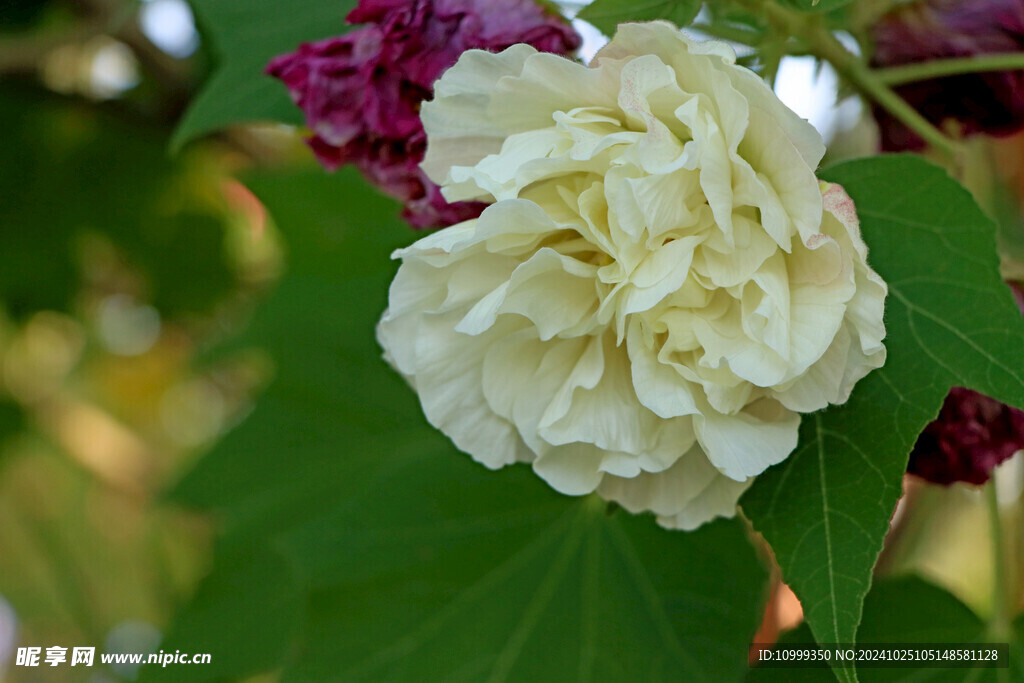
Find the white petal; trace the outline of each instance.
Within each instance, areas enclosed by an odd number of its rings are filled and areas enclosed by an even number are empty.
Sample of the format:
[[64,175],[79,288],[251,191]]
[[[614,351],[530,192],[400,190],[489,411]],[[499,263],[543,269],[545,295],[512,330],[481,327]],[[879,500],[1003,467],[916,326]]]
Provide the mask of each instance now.
[[733,517],[740,497],[753,480],[738,482],[724,476],[711,465],[699,446],[694,446],[670,468],[656,474],[642,473],[632,478],[605,476],[598,490],[603,497],[618,503],[631,512],[653,511],[658,517],[658,523],[668,528],[691,530],[717,517]]
[[508,290],[500,309],[502,313],[518,314],[530,320],[536,328],[541,340],[547,340],[558,334],[569,334],[574,336],[593,328],[591,321],[597,312],[598,301],[594,278],[596,267],[561,254],[550,248],[542,248],[513,272],[508,283]]
[[416,385],[425,414],[430,423],[449,436],[458,448],[490,468],[497,468],[518,461],[530,461],[534,456],[526,449],[513,424],[492,412],[483,394],[483,362],[489,343],[507,334],[508,330],[491,330],[489,340],[456,333],[454,327],[460,315],[456,312],[442,315],[422,317],[415,342],[416,358],[415,373]]
[[802,374],[786,386],[772,393],[787,409],[802,413],[807,413],[822,409],[831,403],[836,404],[845,402],[849,394],[845,387],[844,377],[850,352],[850,335],[845,325],[839,330],[826,352]]
[[533,470],[559,492],[569,495],[583,495],[594,491],[605,476],[600,467],[602,459],[601,452],[590,444],[580,443],[570,443],[549,450],[533,464]]
[[420,113],[424,126],[429,132],[429,144],[421,167],[433,182],[444,183],[452,166],[471,166],[488,154],[498,151],[509,130],[489,116],[489,107],[494,84],[504,76],[521,74],[525,61],[537,51],[527,44],[516,44],[496,55],[479,49],[462,52],[458,61],[434,84],[434,100],[423,103]]
[[697,437],[710,462],[726,476],[738,482],[761,473],[770,466],[782,461],[796,448],[800,415],[784,408],[779,404],[769,400],[762,400],[736,415],[724,415],[711,410],[694,416],[693,422]]
[[658,417],[639,403],[633,388],[628,357],[624,348],[616,347],[607,333],[602,340],[596,339],[589,350],[590,360],[585,366],[581,364],[548,407],[539,425],[541,438],[555,446],[577,442],[592,443],[603,451],[631,453],[637,458],[637,470],[660,470],[666,468],[691,444],[694,437],[690,418],[682,417],[665,420]]
[[644,342],[640,321],[634,321],[629,328],[627,344],[631,365],[633,385],[639,400],[644,406],[660,417],[667,419],[699,412],[694,394],[694,387],[677,372],[672,366],[659,362],[656,352]]
[[542,417],[560,390],[568,383],[576,381],[592,367],[587,353],[592,341],[586,337],[542,343],[528,326],[518,331],[495,340],[485,349],[481,380],[484,400],[493,412],[514,424],[524,440],[536,454],[543,454],[551,446],[539,436],[538,429]]
[[748,69],[722,69],[730,79],[734,87],[749,101],[757,105],[773,120],[779,124],[782,131],[791,143],[799,152],[806,166],[815,170],[826,152],[822,135],[806,120],[801,118],[784,104],[779,99],[761,78]]

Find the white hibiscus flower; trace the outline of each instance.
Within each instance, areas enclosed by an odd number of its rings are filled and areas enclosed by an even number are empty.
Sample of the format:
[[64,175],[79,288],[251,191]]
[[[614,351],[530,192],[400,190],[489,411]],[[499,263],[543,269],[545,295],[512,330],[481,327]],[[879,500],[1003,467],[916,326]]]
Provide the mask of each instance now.
[[520,44],[498,54],[469,50],[435,85],[435,99],[422,109],[429,145],[423,167],[450,201],[480,199],[494,203],[478,218],[437,232],[395,253],[402,260],[378,334],[389,360],[417,390],[428,419],[475,459],[492,468],[525,461],[556,490],[575,495],[596,492],[632,511],[651,510],[664,526],[691,529],[716,516],[730,516],[751,478],[786,458],[796,446],[800,414],[846,401],[856,381],[885,361],[883,310],[886,285],[868,266],[852,202],[839,186],[820,183],[813,173],[825,149],[815,129],[784,106],[758,76],[734,63],[734,52],[721,42],[693,42],[668,23],[625,24],[588,67]]

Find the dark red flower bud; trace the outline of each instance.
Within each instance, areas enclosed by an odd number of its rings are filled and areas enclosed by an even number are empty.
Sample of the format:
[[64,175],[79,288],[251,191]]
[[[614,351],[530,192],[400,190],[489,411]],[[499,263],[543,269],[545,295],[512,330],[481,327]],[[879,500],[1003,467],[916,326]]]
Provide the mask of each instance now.
[[[880,20],[873,29],[875,49],[872,61],[873,66],[885,67],[939,59],[1024,51],[1024,0],[920,0],[900,7]],[[897,87],[895,91],[932,123],[939,126],[949,119],[957,121],[963,134],[982,132],[994,135],[1012,134],[1024,127],[1024,70],[957,75],[910,83]],[[925,143],[904,125],[876,106],[875,113],[881,132],[883,150],[920,149]]]
[[908,471],[934,483],[947,484],[959,481],[982,485],[989,479],[994,468],[1019,450],[1024,449],[1024,413],[978,393],[964,388],[953,388],[946,398],[938,418],[927,426],[918,438],[910,457]]
[[297,52],[274,58],[266,71],[284,82],[296,104],[302,108],[313,134],[308,143],[322,164],[331,170],[352,162],[377,186],[406,204],[403,216],[417,228],[442,227],[479,215],[485,205],[478,202],[446,203],[437,187],[419,169],[426,143],[419,117],[420,103],[432,96],[433,83],[465,50],[475,48],[497,51],[524,41],[543,51],[567,54],[579,47],[580,39],[562,17],[549,13],[532,0],[363,0],[347,17],[348,22],[369,24],[344,36],[302,45]]

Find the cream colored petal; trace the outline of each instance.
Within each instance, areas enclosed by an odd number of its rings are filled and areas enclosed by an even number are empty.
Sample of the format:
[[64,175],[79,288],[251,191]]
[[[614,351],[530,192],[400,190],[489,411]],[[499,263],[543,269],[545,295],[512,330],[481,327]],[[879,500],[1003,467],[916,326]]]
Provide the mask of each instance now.
[[757,387],[746,381],[739,381],[735,383],[711,382],[704,382],[703,387],[707,401],[713,410],[729,416],[738,412],[767,390]]
[[869,353],[856,343],[851,343],[849,349],[849,355],[845,366],[842,384],[839,389],[837,403],[844,403],[849,397],[855,384],[872,370],[881,367],[885,363],[887,352],[884,345]]
[[703,241],[703,237],[685,237],[671,242],[652,252],[641,262],[629,277],[629,284],[617,305],[622,313],[628,314],[651,309],[673,292],[678,291],[689,276],[690,265],[695,247]]
[[464,51],[458,61],[434,84],[434,99],[423,103],[420,115],[428,135],[428,147],[421,167],[433,182],[443,184],[452,166],[471,166],[484,157],[499,150],[509,131],[506,126],[490,117],[489,110],[494,84],[504,77],[520,75],[526,60],[537,51],[527,44],[517,44],[497,54],[479,50]]
[[477,301],[462,318],[455,327],[455,331],[463,334],[475,336],[484,333],[494,325],[506,299],[510,284],[507,279]]
[[[535,241],[559,230],[567,229],[572,227],[555,222],[547,211],[535,202],[521,199],[511,199],[487,206],[476,222],[472,237],[459,245],[470,245],[483,244],[487,251],[493,253],[502,253],[508,250],[519,252],[522,244],[531,244]],[[446,232],[463,224],[439,231]]]
[[659,524],[668,528],[692,530],[717,517],[733,517],[740,497],[753,480],[737,482],[722,475],[710,464],[699,446],[694,446],[670,468],[656,474],[644,473],[632,478],[605,476],[598,490],[599,495],[622,505],[626,510],[636,513],[650,511],[657,515]]
[[[785,378],[790,365],[777,353],[767,346],[749,338],[744,331],[741,305],[731,305],[726,315],[716,318],[694,315],[691,322],[693,333],[699,341],[703,352],[698,359],[698,367],[713,370],[726,367],[734,374],[758,386],[772,386]],[[716,377],[712,383],[720,383]]]
[[451,254],[466,250],[479,243],[477,220],[470,220],[429,234],[407,247],[395,250],[392,254],[392,259],[415,259],[439,267],[450,263],[454,260]]
[[[886,283],[867,265],[868,249],[862,238],[853,202],[838,184],[822,183],[823,199],[826,221],[831,221],[834,227],[831,233],[845,246],[854,250],[857,255],[854,265],[855,279],[855,292],[848,304],[847,318],[856,331],[863,352],[874,359],[871,363],[878,362],[872,367],[880,367],[885,358],[882,342],[885,336],[883,312],[885,299],[888,291]],[[825,222],[823,227],[830,224]]]
[[699,176],[696,172],[682,169],[663,175],[650,175],[640,178],[632,178],[627,180],[631,202],[638,209],[649,237],[647,248],[654,248],[662,243],[658,238],[669,232],[681,234],[685,229],[696,227],[701,217],[700,209],[703,205],[703,198],[700,193]]
[[[842,278],[846,269],[850,267],[851,259],[849,254],[844,256],[842,246],[828,234],[820,233],[811,236],[802,246],[798,245],[786,259],[790,282],[794,285],[830,286]],[[849,282],[848,276],[844,282]]]
[[547,408],[539,426],[541,438],[554,445],[564,445],[577,442],[591,443],[603,451],[631,453],[636,457],[636,470],[661,470],[673,462],[683,447],[688,447],[693,437],[690,418],[661,419],[640,404],[633,389],[629,360],[625,349],[615,346],[609,334],[605,334],[602,340],[593,345],[594,358],[588,373],[567,383]]
[[730,64],[735,62],[735,51],[726,43],[719,41],[695,41],[686,36],[674,25],[666,21],[641,22],[619,24],[612,40],[596,53],[593,62],[598,65],[605,60],[621,60],[640,54],[656,54],[669,59],[674,58],[681,48],[689,53],[716,57]]
[[472,166],[454,166],[450,169],[448,179],[442,190],[443,196],[450,202],[492,198],[497,201],[516,198],[520,189],[530,182],[522,177],[526,166],[538,159],[547,159],[553,156],[560,158],[562,169],[570,169],[580,166],[564,155],[566,149],[559,151],[560,145],[569,143],[564,134],[552,127],[510,135],[503,143],[499,152],[487,155]]
[[601,482],[605,475],[601,470],[603,452],[588,443],[569,443],[549,450],[532,464],[534,471],[557,491],[569,495],[582,495],[593,492]]
[[682,453],[670,468],[658,473],[643,473],[631,478],[609,476],[602,482],[599,492],[604,498],[615,501],[632,513],[651,511],[658,515],[673,515],[684,509],[687,504],[699,496],[720,474],[708,461],[699,445],[694,445]]
[[630,326],[627,338],[627,346],[630,359],[633,386],[642,405],[660,417],[668,419],[680,416],[691,415],[699,412],[694,394],[694,387],[671,366],[659,362],[656,351],[643,339],[640,320],[634,320]]
[[601,69],[589,68],[575,61],[550,53],[536,53],[526,59],[519,74],[499,79],[492,86],[487,118],[503,126],[510,134],[550,126],[555,111],[567,112],[582,106],[612,109],[616,107],[616,93],[620,70],[613,65]]
[[714,231],[697,251],[693,266],[696,271],[704,276],[717,287],[733,287],[748,281],[767,259],[778,251],[778,246],[764,231],[760,226],[745,216],[734,212],[733,217],[735,245],[731,246],[727,245],[720,239],[716,240]]
[[783,250],[789,252],[794,229],[803,240],[818,232],[822,217],[821,193],[815,186],[814,168],[805,163],[799,151],[785,134],[780,124],[759,107],[751,110],[750,123],[738,151],[739,156],[748,164],[753,172],[746,171],[738,174],[739,182],[736,191],[737,203],[755,206],[760,209],[764,227]]
[[704,113],[701,130],[695,132],[695,140],[689,145],[698,145],[696,154],[699,167],[700,185],[717,224],[727,243],[734,244],[732,221],[733,209],[735,205],[733,169],[727,150],[725,138],[717,121],[713,119],[710,113]]
[[817,168],[825,153],[825,146],[821,134],[806,120],[801,118],[781,101],[761,78],[748,69],[721,69],[730,79],[733,85],[746,100],[759,107],[772,119],[780,125],[782,131],[792,144],[799,152],[806,166],[813,170]]
[[730,70],[734,69],[735,53],[728,44],[718,41],[698,41],[690,39],[676,27],[666,22],[648,22],[644,23],[629,23],[620,25],[613,40],[595,56],[594,63],[598,65],[607,60],[621,60],[633,55],[652,55],[673,69],[678,86],[686,93],[707,95],[714,109],[713,116],[721,123],[733,150],[738,142],[747,120],[747,102],[720,67],[726,66]]
[[399,269],[389,291],[389,307],[383,316],[378,329],[378,340],[387,352],[389,361],[405,375],[410,376],[415,373],[416,361],[414,340],[419,337],[419,325],[424,314],[448,311],[455,309],[465,309],[486,294],[489,287],[500,287],[508,278],[516,264],[510,259],[482,253],[482,258],[454,262],[446,267],[437,267],[416,258],[407,258]]
[[739,482],[759,474],[770,466],[782,461],[796,448],[800,415],[771,400],[764,399],[749,406],[741,413],[734,415],[724,415],[709,409],[693,417],[693,423],[698,440],[711,463],[726,476]]
[[782,254],[778,252],[763,263],[741,290],[742,315],[744,331],[748,337],[768,347],[787,363],[791,361],[790,352],[790,327],[791,305],[787,266]]
[[[614,222],[616,229],[635,243],[641,242],[645,232],[649,228],[647,212],[652,208],[641,202],[632,184],[633,180],[651,178],[658,179],[660,176],[648,176],[642,170],[631,164],[624,164],[610,168],[605,174],[603,183],[608,223]],[[606,253],[614,253],[615,248],[611,243],[611,225],[609,225],[609,241],[605,248]]]
[[850,354],[850,335],[845,325],[838,331],[825,353],[800,376],[773,392],[773,396],[788,409],[801,413],[807,413],[822,409],[829,404],[837,404],[845,402],[849,395],[844,378]]
[[550,248],[542,248],[512,273],[500,312],[520,315],[532,322],[542,342],[558,335],[576,336],[594,329],[593,319],[597,312],[598,300],[594,279],[596,267],[561,254]]
[[553,114],[556,129],[565,139],[569,158],[579,161],[592,159],[613,146],[636,143],[640,138],[641,133],[624,128],[620,120],[609,115],[617,112],[598,107],[584,107],[565,112],[557,111]]
[[791,289],[791,367],[786,378],[778,383],[787,381],[803,373],[825,353],[843,323],[846,310],[845,301],[831,297],[812,286],[803,285]]
[[623,66],[621,73],[621,83],[618,94],[618,106],[624,112],[627,124],[635,130],[641,130],[647,133],[639,139],[636,149],[635,162],[647,173],[668,173],[682,166],[683,143],[672,129],[652,111],[651,98],[660,90],[669,89],[681,95],[675,81],[675,72],[654,55],[645,55],[630,61]]
[[[483,361],[490,344],[508,334],[510,330],[495,329],[483,336],[473,337],[455,332],[454,327],[461,314],[455,311],[447,314],[421,317],[415,341],[415,370],[416,386],[425,415],[430,423],[449,436],[458,448],[490,468],[497,468],[519,461],[530,461],[533,457],[520,438],[513,424],[497,415],[490,408],[483,394]],[[410,343],[406,340],[397,343]]]
[[486,349],[482,372],[483,396],[492,411],[512,423],[532,450],[539,456],[551,448],[538,434],[539,424],[545,412],[565,385],[576,383],[587,383],[587,373],[599,374],[603,368],[594,368],[591,338],[559,339],[541,343],[534,331],[527,327],[494,342]]
[[865,266],[857,269],[856,282],[857,292],[848,303],[846,317],[856,331],[859,344],[865,354],[878,360],[874,367],[880,367],[885,358],[885,349],[882,342],[886,334],[883,315],[885,298],[887,294],[887,285],[876,272]]
[[382,319],[387,321],[410,314],[416,315],[426,311],[435,311],[441,308],[447,295],[447,288],[444,275],[437,268],[418,260],[411,259],[402,263],[389,289],[388,309]]
[[735,516],[738,500],[753,482],[753,478],[739,483],[727,477],[719,476],[713,480],[710,486],[682,510],[674,515],[659,516],[658,521],[663,527],[685,531],[691,531],[716,518],[731,518]]

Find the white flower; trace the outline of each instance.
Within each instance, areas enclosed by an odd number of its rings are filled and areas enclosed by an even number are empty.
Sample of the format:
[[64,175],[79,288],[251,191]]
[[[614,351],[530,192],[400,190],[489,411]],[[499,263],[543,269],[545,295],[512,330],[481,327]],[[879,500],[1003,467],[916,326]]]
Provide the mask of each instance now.
[[730,516],[752,477],[785,458],[796,446],[800,414],[846,401],[855,382],[884,361],[883,282],[868,266],[852,202],[839,186],[820,184],[813,173],[823,153],[822,139],[810,125],[785,107],[756,75],[735,65],[732,49],[719,42],[693,42],[668,23],[625,24],[588,67],[519,44],[499,54],[467,51],[436,85],[434,101],[423,106],[429,148],[423,166],[450,200],[493,200],[480,218],[434,233],[395,254],[402,260],[378,334],[388,358],[418,391],[427,418],[472,457],[492,468],[525,461],[554,488],[570,495],[597,492],[633,511],[652,510],[664,526],[690,529],[716,516]]

